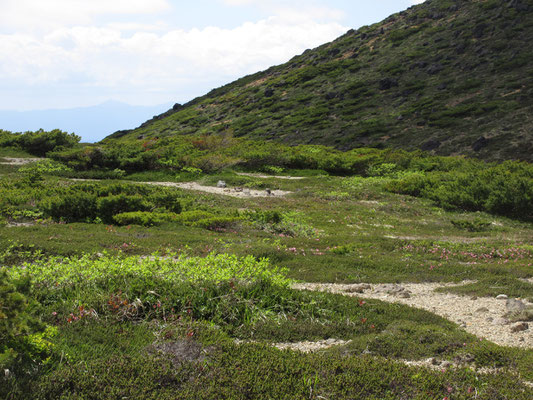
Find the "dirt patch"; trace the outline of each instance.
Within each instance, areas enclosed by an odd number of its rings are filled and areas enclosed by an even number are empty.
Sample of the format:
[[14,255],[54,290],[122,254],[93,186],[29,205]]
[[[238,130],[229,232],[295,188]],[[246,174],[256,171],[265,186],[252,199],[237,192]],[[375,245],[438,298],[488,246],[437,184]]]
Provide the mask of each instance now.
[[[259,190],[243,188],[222,188],[211,186],[205,186],[195,182],[147,182],[125,181],[121,181],[126,183],[151,185],[167,187],[173,187],[188,190],[193,190],[239,198],[249,198],[272,197],[282,197],[292,193],[291,191],[271,190],[269,194],[266,190]],[[99,181],[92,179],[78,179],[74,178],[69,180],[74,181],[78,181],[82,182],[87,181]]]
[[[273,343],[269,345],[277,348],[281,350],[287,350],[297,351],[305,353],[309,353],[327,349],[336,346],[345,345],[351,342],[337,339],[325,339],[327,340],[315,341],[304,341],[300,342],[280,343]],[[251,341],[235,340],[235,344],[252,343],[257,343],[259,342]]]
[[9,228],[14,227],[30,227],[35,226],[35,223],[33,222],[10,222],[5,225]]
[[[436,288],[456,286],[458,284],[428,283],[417,284],[409,283],[399,285],[377,284],[342,284],[320,283],[301,283],[293,285],[293,289],[323,291],[361,298],[370,298],[393,303],[399,303],[427,310],[456,323],[468,332],[480,338],[486,339],[503,346],[507,346],[527,348],[533,348],[533,328],[517,332],[512,332],[512,324],[506,318],[507,311],[506,300],[488,297],[471,297],[448,293],[435,292]],[[461,284],[472,283],[468,281]]]
[[171,187],[175,187],[188,190],[193,190],[229,196],[239,198],[275,197],[282,197],[293,192],[278,190],[273,190],[269,193],[265,190],[258,190],[243,188],[222,188],[210,186],[204,186],[194,182],[179,183],[169,182],[135,182],[138,183],[160,186]]
[[1,164],[5,165],[20,166],[28,164],[35,162],[41,161],[44,159],[42,158],[18,158],[6,157],[2,157],[0,160],[2,160],[0,163]]
[[205,360],[210,349],[204,347],[192,340],[177,340],[177,341],[158,343],[152,345],[147,349],[149,353],[154,354],[159,353],[170,357],[171,360],[174,365],[178,365],[184,362],[200,362]]

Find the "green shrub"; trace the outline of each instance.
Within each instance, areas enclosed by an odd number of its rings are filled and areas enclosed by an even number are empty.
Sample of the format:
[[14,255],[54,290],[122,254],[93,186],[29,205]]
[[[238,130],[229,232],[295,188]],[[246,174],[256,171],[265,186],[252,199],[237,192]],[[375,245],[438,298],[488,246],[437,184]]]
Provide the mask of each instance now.
[[139,211],[149,211],[150,206],[141,195],[135,195],[131,196],[123,194],[113,195],[99,198],[97,202],[98,208],[98,215],[104,223],[113,223],[113,216],[121,213]]
[[241,218],[233,217],[216,216],[216,217],[201,219],[192,223],[191,226],[198,227],[210,230],[228,229],[233,228],[240,219]]
[[485,231],[489,229],[491,224],[490,222],[484,221],[476,217],[473,221],[463,220],[451,220],[451,222],[455,227],[466,230],[472,232],[480,232]]
[[169,211],[177,214],[181,213],[182,209],[182,205],[179,200],[179,196],[174,192],[162,191],[158,190],[153,193],[148,197],[149,201],[155,205],[155,206],[164,208]]
[[151,226],[155,226],[160,225],[165,222],[175,221],[179,214],[172,213],[150,212],[136,211],[138,212],[129,212],[117,214],[113,216],[113,220],[116,224],[121,225],[132,225]]
[[41,129],[34,132],[14,133],[3,131],[0,137],[0,146],[9,146],[18,147],[36,156],[44,156],[49,152],[73,147],[79,142],[81,138],[75,134],[71,134],[58,130],[58,129],[48,132]]
[[[48,355],[50,345],[46,338],[52,331],[46,331],[46,326],[39,321],[32,313],[32,308],[36,305],[32,305],[28,297],[30,290],[30,281],[28,277],[22,275],[15,279],[9,277],[6,271],[3,267],[0,271],[0,370],[3,376],[5,370],[14,376],[10,379],[20,379],[21,375],[33,372],[35,367],[39,365]],[[5,398],[7,386],[4,382],[0,386],[0,395]],[[0,376],[0,383],[6,378]]]
[[58,195],[48,199],[43,202],[42,207],[45,213],[57,221],[64,221],[69,223],[74,222],[91,222],[99,215],[96,195],[91,193],[87,193],[83,191],[71,191],[63,195]]
[[184,225],[190,225],[198,221],[207,219],[212,218],[215,216],[214,214],[206,211],[200,210],[194,210],[190,211],[186,211],[177,216],[176,222],[180,223]]

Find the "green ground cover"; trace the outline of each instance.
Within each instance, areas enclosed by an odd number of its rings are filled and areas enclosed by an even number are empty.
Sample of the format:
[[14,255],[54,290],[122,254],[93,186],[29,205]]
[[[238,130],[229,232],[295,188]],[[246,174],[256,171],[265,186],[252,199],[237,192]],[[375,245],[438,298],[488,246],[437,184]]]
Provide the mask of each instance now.
[[[232,168],[209,174],[188,170],[189,180],[212,186],[222,179],[230,186],[291,191],[286,197],[237,198],[148,185],[139,182],[177,175],[152,175],[151,171],[116,180],[78,182],[48,170],[34,174],[31,168],[13,167],[2,171],[0,209],[0,261],[7,275],[2,275],[2,292],[18,301],[16,323],[0,334],[11,339],[0,347],[0,363],[13,374],[2,382],[1,396],[10,399],[210,398],[483,399],[505,398],[530,399],[531,391],[521,380],[531,380],[532,349],[508,348],[482,341],[447,320],[432,313],[400,305],[331,294],[294,290],[289,287],[291,280],[311,282],[457,282],[468,279],[476,282],[453,290],[474,296],[506,295],[533,299],[533,285],[524,279],[533,277],[533,229],[529,220],[439,206],[439,201],[390,192],[388,187],[402,177],[389,162],[369,167],[363,176],[335,176],[323,171],[271,170],[266,174],[304,176],[299,180],[238,175]],[[465,368],[432,371],[422,367],[407,367],[402,360],[422,360],[432,356],[451,361],[464,356],[472,357],[477,367],[498,368],[498,374],[481,374]],[[272,343],[330,339],[350,340],[348,344],[312,355],[271,348]]]

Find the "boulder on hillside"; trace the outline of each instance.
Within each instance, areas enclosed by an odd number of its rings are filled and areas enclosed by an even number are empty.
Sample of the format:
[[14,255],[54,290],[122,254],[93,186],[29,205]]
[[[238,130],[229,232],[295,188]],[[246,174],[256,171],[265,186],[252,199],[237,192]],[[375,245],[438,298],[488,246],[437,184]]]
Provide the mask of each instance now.
[[426,142],[419,148],[424,151],[431,151],[436,149],[440,147],[441,146],[441,142],[437,140],[430,140]]
[[489,141],[488,139],[483,136],[482,136],[476,140],[471,146],[473,150],[477,152],[479,151],[488,145]]
[[396,79],[392,78],[385,78],[379,81],[379,89],[382,90],[388,90],[392,88],[392,87],[396,87],[398,86],[398,82]]

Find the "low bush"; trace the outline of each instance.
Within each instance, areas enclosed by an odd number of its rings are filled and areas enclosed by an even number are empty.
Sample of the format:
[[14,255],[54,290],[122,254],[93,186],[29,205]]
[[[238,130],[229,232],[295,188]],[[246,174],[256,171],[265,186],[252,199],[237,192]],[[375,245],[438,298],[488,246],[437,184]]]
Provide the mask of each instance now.
[[46,214],[57,221],[64,221],[68,223],[75,222],[91,222],[95,220],[99,214],[98,209],[97,197],[95,194],[79,191],[72,190],[62,195],[57,195],[47,199],[42,202],[41,206]]
[[0,396],[7,396],[6,390],[12,389],[23,376],[34,373],[49,355],[51,345],[47,339],[53,334],[53,330],[46,327],[33,313],[35,306],[34,302],[30,300],[30,279],[25,275],[21,274],[16,278],[9,277],[5,269],[1,267],[0,272],[0,369],[3,375],[0,379]]
[[218,216],[214,217],[201,219],[192,223],[191,226],[198,227],[210,230],[216,230],[229,229],[235,227],[240,218],[236,217],[231,217]]
[[255,228],[276,234],[291,236],[313,237],[317,235],[317,231],[305,221],[305,219],[301,213],[295,212],[283,212],[275,210],[255,210],[253,211],[245,211],[241,214],[243,218],[251,222]]
[[74,134],[70,134],[59,130],[45,131],[41,129],[35,132],[13,133],[6,131],[0,131],[0,147],[14,147],[22,149],[33,155],[40,156],[45,156],[48,152],[70,148],[71,148],[78,144],[81,138]]
[[466,230],[472,232],[479,232],[486,231],[490,229],[491,223],[478,218],[476,218],[471,221],[467,220],[452,219],[451,222],[455,227]]
[[173,213],[149,212],[138,211],[136,212],[129,212],[117,214],[113,216],[113,221],[118,225],[132,225],[151,226],[155,226],[160,225],[165,222],[169,222],[174,221],[178,218],[178,214]]

